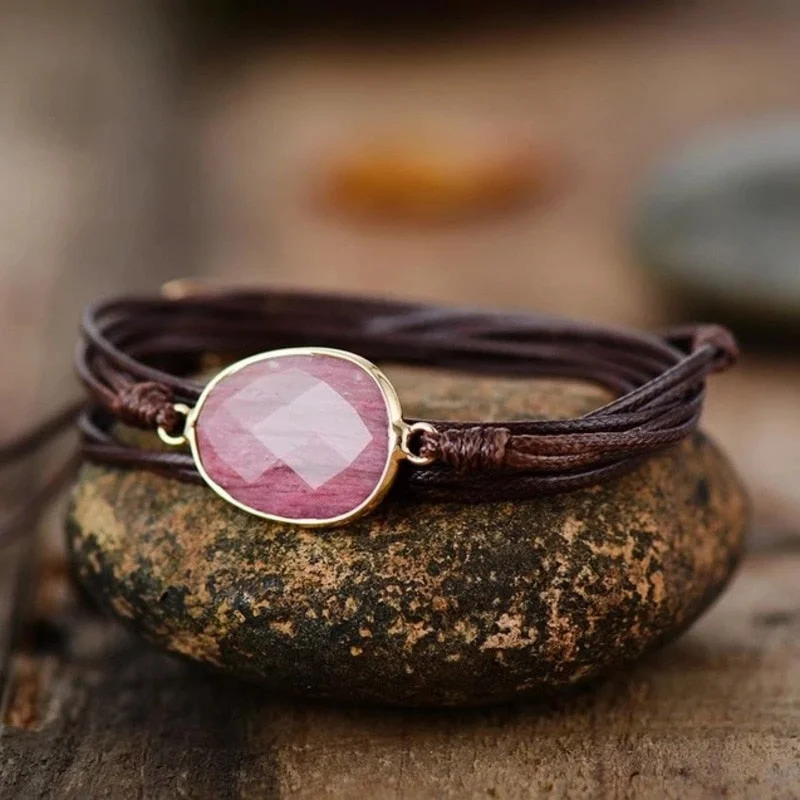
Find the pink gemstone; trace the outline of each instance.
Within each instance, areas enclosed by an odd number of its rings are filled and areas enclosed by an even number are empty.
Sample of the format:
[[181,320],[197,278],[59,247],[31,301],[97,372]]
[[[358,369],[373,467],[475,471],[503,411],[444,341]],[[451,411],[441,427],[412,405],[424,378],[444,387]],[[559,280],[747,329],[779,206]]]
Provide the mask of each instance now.
[[354,362],[327,354],[290,354],[267,357],[243,367],[222,378],[207,395],[195,423],[197,455],[209,478],[240,504],[264,514],[294,520],[331,519],[350,512],[366,501],[381,483],[392,458],[389,409],[383,393],[374,377]]

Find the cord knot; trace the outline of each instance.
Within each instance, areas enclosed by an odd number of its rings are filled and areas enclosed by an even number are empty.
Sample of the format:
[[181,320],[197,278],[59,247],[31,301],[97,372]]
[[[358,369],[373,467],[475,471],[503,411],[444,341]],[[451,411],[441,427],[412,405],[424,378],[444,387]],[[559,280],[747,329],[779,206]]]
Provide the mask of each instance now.
[[149,429],[161,427],[168,432],[173,432],[179,427],[180,416],[174,408],[174,395],[170,388],[162,384],[154,382],[141,382],[127,385],[117,393],[111,408],[112,413],[126,424],[136,427]]
[[435,433],[423,436],[420,446],[420,454],[445,464],[460,472],[478,471],[484,469],[496,469],[504,465],[507,445],[511,435],[506,427],[486,425],[467,428],[438,428]]
[[721,325],[711,324],[697,324],[680,326],[669,329],[665,335],[668,340],[687,352],[692,353],[705,346],[709,346],[716,350],[717,359],[713,371],[717,372],[725,369],[737,361],[740,353],[738,344],[732,332]]
[[698,348],[704,345],[710,345],[718,351],[719,361],[716,367],[716,371],[720,371],[734,364],[739,358],[739,346],[731,331],[720,325],[706,324],[699,327],[696,334],[694,345]]

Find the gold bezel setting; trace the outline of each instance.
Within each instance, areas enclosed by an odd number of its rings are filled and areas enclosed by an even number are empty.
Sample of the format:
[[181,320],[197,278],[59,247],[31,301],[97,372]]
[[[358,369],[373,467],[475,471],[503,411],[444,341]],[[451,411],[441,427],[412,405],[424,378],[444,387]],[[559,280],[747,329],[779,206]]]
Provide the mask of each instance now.
[[[170,436],[159,430],[162,440],[173,445],[188,443],[197,469],[205,482],[214,492],[231,504],[260,518],[305,527],[331,527],[345,524],[373,510],[384,498],[393,484],[400,461],[407,458],[416,464],[430,463],[427,459],[413,453],[408,445],[411,435],[419,430],[419,425],[409,425],[403,420],[400,402],[394,387],[384,373],[370,361],[347,351],[330,348],[299,347],[268,351],[238,361],[222,370],[207,383],[194,407],[176,406],[176,410],[186,415],[183,436]],[[368,497],[353,509],[333,517],[323,518],[292,518],[269,513],[252,507],[234,497],[209,474],[203,463],[197,439],[197,423],[207,399],[220,383],[237,372],[256,363],[294,356],[321,357],[341,359],[357,366],[377,384],[386,408],[388,420],[386,462],[380,479]]]

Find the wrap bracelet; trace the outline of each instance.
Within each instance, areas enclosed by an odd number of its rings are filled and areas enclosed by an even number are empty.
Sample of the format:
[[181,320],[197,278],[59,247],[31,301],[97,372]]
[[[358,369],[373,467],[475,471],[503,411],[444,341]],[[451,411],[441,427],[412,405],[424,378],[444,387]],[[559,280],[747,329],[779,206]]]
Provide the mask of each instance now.
[[[231,504],[259,517],[311,527],[340,525],[371,511],[391,489],[414,498],[453,502],[525,500],[597,484],[629,472],[648,457],[683,440],[699,424],[707,375],[730,366],[737,357],[737,345],[728,330],[715,325],[688,326],[654,334],[533,315],[434,306],[416,303],[286,291],[208,289],[180,296],[120,297],[91,305],[84,314],[75,365],[90,398],[47,424],[41,438],[76,416],[81,433],[81,457],[90,461],[152,470],[179,480],[204,483]],[[493,375],[576,379],[598,384],[613,392],[617,399],[572,420],[457,421],[405,418],[394,386],[375,363],[392,362]],[[118,423],[157,432],[166,447],[143,448],[118,434]],[[225,366],[204,384],[199,378],[212,364]]]

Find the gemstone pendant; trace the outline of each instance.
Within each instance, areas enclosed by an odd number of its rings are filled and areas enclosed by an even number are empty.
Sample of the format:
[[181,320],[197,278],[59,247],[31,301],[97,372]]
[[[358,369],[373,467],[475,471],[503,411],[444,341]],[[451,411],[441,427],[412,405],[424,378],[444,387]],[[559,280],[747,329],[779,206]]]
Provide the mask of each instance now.
[[188,413],[185,431],[198,470],[211,489],[238,507],[260,517],[312,527],[342,524],[371,510],[384,497],[394,480],[399,459],[416,457],[404,451],[410,429],[403,419],[395,390],[382,372],[367,360],[348,352],[323,348],[296,348],[268,352],[242,360],[221,371],[206,387],[194,408]]

